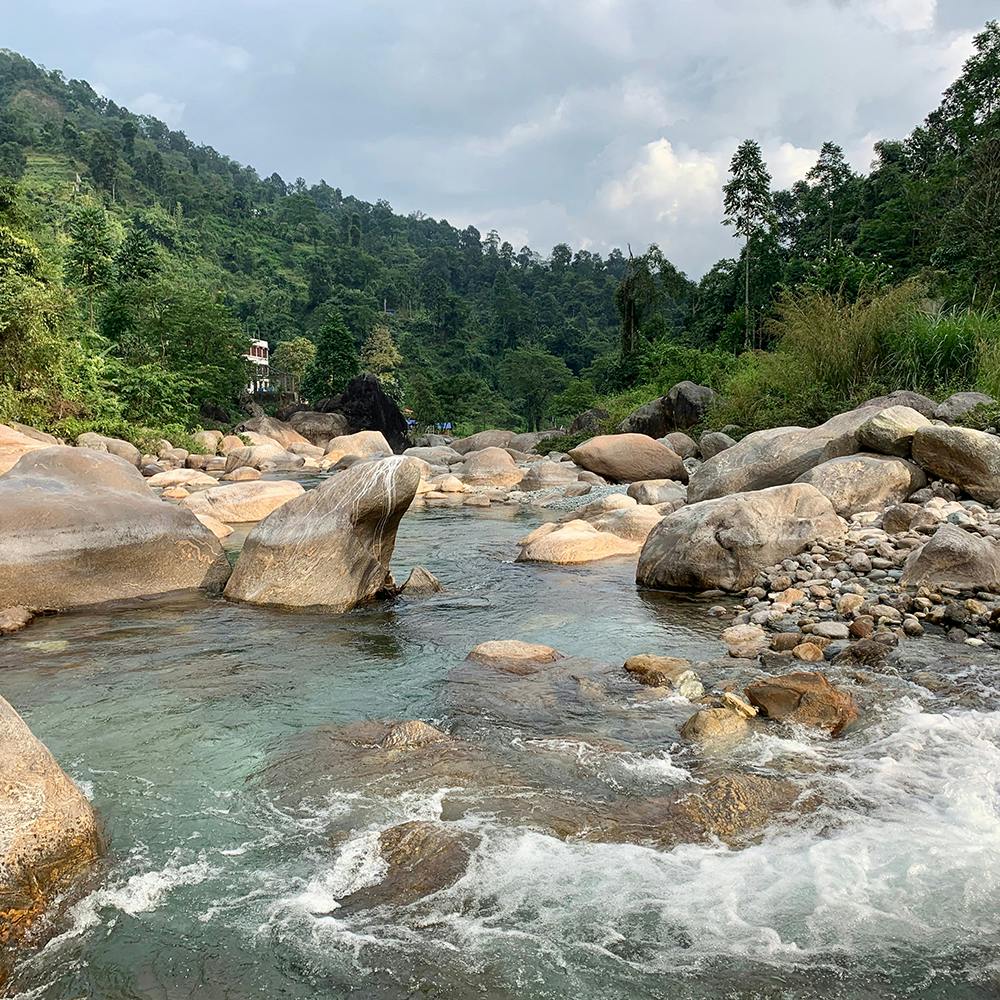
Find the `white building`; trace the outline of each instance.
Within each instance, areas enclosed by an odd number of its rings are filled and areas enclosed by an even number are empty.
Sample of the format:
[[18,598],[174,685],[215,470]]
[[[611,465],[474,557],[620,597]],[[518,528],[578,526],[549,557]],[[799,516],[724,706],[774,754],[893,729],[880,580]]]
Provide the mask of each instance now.
[[270,386],[269,377],[269,343],[265,340],[251,339],[248,351],[243,357],[250,363],[250,382],[248,386],[248,392],[252,393],[268,390]]

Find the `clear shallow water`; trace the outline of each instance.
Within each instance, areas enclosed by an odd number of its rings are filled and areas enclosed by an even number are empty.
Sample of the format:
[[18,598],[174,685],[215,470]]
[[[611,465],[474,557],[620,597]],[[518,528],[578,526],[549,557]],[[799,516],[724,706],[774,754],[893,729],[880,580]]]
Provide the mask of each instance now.
[[[153,601],[128,610],[55,616],[0,644],[0,689],[92,797],[106,824],[111,853],[97,880],[72,904],[58,936],[20,968],[15,986],[26,996],[60,998],[579,997],[995,997],[1000,989],[1000,716],[994,701],[996,666],[965,661],[954,668],[964,695],[931,694],[902,677],[868,678],[856,687],[866,721],[839,742],[802,732],[767,730],[727,757],[704,760],[673,741],[691,706],[639,698],[619,674],[624,657],[644,650],[703,658],[718,656],[717,625],[697,604],[636,593],[628,560],[573,570],[513,564],[514,542],[535,523],[528,515],[500,511],[421,511],[404,518],[394,561],[399,579],[415,562],[430,568],[449,588],[444,597],[376,606],[342,616],[279,613],[190,597]],[[672,848],[587,839],[595,821],[612,823],[626,809],[735,767],[789,776],[821,802],[814,811],[775,823],[762,840],[738,851],[710,842]],[[451,887],[416,904],[336,915],[339,900],[385,873],[375,844],[380,830],[404,820],[443,818],[480,838],[467,874]],[[418,772],[379,770],[334,754],[329,736],[360,719],[433,720],[463,742],[459,761]],[[495,637],[548,643],[575,657],[562,671],[500,685],[460,665],[471,646]],[[969,708],[968,688],[981,674],[984,694]]]

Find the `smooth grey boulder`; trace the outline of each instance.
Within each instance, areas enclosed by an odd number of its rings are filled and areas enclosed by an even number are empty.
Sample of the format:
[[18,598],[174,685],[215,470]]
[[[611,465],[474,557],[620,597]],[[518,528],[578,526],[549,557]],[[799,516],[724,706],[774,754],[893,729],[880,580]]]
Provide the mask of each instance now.
[[927,485],[926,477],[919,466],[900,458],[878,455],[859,454],[835,459],[819,464],[795,481],[811,484],[830,500],[839,515],[848,518],[857,512],[882,510],[888,505],[906,500],[911,494]]
[[702,421],[715,399],[715,391],[708,387],[686,380],[676,384],[670,389],[665,397],[669,411],[672,426],[667,430],[685,430],[696,425]]
[[736,444],[736,440],[726,433],[718,431],[712,431],[702,435],[699,442],[699,448],[702,459],[706,461]]
[[695,458],[701,454],[698,443],[687,434],[682,431],[673,431],[663,436],[660,441],[681,456],[682,459]]
[[975,499],[988,503],[1000,502],[1000,438],[988,433],[968,428],[932,425],[918,429],[914,434],[912,447],[913,459],[929,472],[959,486]]
[[349,423],[346,417],[337,412],[325,413],[310,411],[299,411],[289,417],[288,424],[300,435],[316,446],[325,447],[329,440],[336,437],[346,435],[350,431]]
[[420,465],[415,461],[401,456],[357,464],[274,511],[250,532],[224,594],[227,598],[254,604],[293,607],[320,606],[343,612],[391,588],[389,566],[399,522],[413,500],[420,481]]
[[955,525],[944,523],[923,546],[912,552],[905,562],[900,583],[904,586],[924,586],[934,589],[951,587],[968,590],[1000,591],[1000,544],[992,539],[968,532]]
[[797,483],[690,504],[663,518],[650,532],[640,554],[636,575],[637,585],[654,588],[699,591],[709,589],[740,591],[750,586],[760,571],[801,552],[818,540],[836,541],[844,535],[845,527],[829,500],[809,484]]
[[59,609],[194,588],[220,590],[229,574],[229,563],[216,537],[188,510],[160,501],[134,466],[116,456],[85,448],[54,447],[28,453],[0,480],[0,607],[21,605],[36,609]]
[[992,405],[996,402],[994,398],[986,394],[975,392],[961,392],[952,395],[942,402],[936,409],[934,413],[935,418],[949,423],[953,423],[960,419],[980,405]]
[[139,449],[130,443],[121,439],[109,437],[95,433],[88,432],[78,436],[76,440],[77,447],[108,453],[121,458],[137,468],[140,464],[141,454]]

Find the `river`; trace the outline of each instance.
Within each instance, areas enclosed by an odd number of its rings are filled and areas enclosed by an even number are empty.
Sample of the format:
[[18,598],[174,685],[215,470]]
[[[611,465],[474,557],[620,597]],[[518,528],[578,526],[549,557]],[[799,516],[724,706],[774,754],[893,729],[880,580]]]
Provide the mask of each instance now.
[[[633,559],[569,568],[514,564],[515,543],[538,519],[510,508],[413,511],[402,522],[393,564],[400,578],[414,564],[426,565],[447,587],[435,598],[378,604],[344,615],[282,612],[187,596],[45,618],[0,644],[0,689],[91,798],[104,821],[110,853],[92,881],[71,901],[46,947],[22,960],[13,985],[22,997],[114,1000],[195,998],[577,998],[995,998],[1000,990],[1000,708],[995,665],[927,639],[912,647],[948,680],[932,694],[903,669],[874,676],[830,675],[856,692],[864,716],[843,738],[766,726],[722,757],[697,753],[676,740],[691,705],[637,693],[619,669],[625,657],[645,650],[706,660],[722,656],[718,623],[701,603],[636,591]],[[612,831],[624,808],[734,768],[791,777],[815,802],[740,850],[712,841],[658,847],[645,836],[594,835],[595,823]],[[417,903],[337,913],[340,899],[382,877],[378,832],[404,820],[445,818],[477,839],[469,869],[455,884]],[[336,734],[359,720],[425,719],[459,738],[465,748],[458,770],[387,771],[342,757]],[[547,643],[575,658],[556,680],[493,686],[461,666],[472,645],[500,637]]]

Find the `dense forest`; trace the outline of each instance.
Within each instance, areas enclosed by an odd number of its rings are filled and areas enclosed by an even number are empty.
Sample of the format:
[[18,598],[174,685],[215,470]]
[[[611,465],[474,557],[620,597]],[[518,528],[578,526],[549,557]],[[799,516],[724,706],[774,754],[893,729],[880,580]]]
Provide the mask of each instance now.
[[817,419],[871,391],[906,386],[931,392],[976,386],[1000,395],[1000,327],[994,305],[1000,276],[1000,27],[992,21],[976,39],[976,50],[935,111],[905,139],[880,141],[870,173],[855,174],[837,143],[828,141],[807,177],[788,190],[774,191],[759,145],[748,139],[735,153],[723,200],[736,251],[694,283],[652,247],[642,254],[577,252],[560,243],[545,255],[475,230],[359,200],[328,184],[261,175],[148,116],[135,115],[81,82],[0,49],[0,420],[20,420],[71,434],[92,426],[134,435],[134,428],[184,429],[233,418],[245,402],[246,371],[241,357],[250,336],[270,341],[273,373],[311,399],[332,395],[358,370],[373,371],[422,426],[447,421],[466,431],[490,425],[530,427],[563,422],[595,403],[607,409],[610,421],[684,377],[722,389],[717,419],[743,426]]

